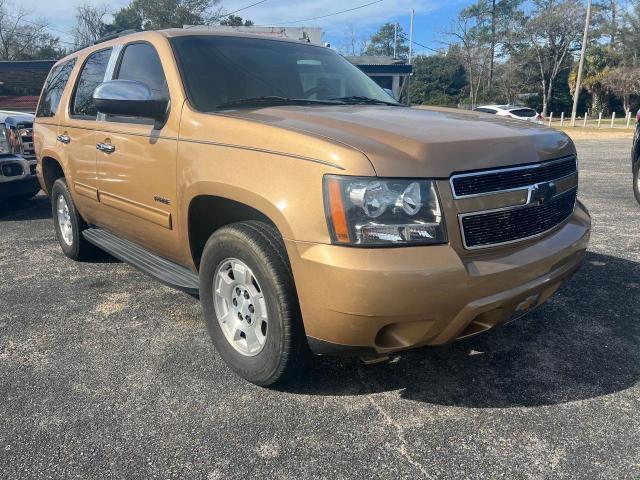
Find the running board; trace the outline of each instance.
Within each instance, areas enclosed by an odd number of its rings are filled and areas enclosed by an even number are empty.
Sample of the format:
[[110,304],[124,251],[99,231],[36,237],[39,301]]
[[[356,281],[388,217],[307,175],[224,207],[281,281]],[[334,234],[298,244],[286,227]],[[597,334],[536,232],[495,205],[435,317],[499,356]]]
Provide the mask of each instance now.
[[133,266],[148,275],[171,287],[179,289],[191,294],[199,294],[199,280],[197,274],[186,268],[152,253],[130,241],[121,238],[105,230],[97,228],[90,228],[82,232],[86,240],[120,260]]

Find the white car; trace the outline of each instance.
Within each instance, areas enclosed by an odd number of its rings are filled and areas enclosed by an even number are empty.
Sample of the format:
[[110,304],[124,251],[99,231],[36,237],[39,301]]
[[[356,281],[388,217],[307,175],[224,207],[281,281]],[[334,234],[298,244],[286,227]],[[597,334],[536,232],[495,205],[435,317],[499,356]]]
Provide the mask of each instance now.
[[493,114],[500,116],[503,116],[536,123],[541,124],[543,123],[543,117],[535,110],[528,107],[512,105],[487,105],[483,106],[475,107],[474,111]]

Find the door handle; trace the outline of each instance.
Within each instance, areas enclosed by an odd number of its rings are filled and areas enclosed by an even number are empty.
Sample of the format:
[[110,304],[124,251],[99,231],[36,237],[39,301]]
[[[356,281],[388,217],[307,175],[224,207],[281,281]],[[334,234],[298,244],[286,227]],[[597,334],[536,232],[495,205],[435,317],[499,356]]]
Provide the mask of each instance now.
[[71,142],[71,138],[67,135],[58,135],[56,139],[62,143],[67,144]]
[[116,149],[116,148],[113,144],[107,143],[98,143],[96,146],[97,150],[101,151],[105,153],[109,154],[113,153]]

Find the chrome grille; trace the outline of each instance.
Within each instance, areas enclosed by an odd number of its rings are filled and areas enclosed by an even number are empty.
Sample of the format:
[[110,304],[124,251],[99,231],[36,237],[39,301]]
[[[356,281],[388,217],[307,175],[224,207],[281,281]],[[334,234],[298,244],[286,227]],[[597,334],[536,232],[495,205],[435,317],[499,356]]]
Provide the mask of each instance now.
[[454,195],[457,198],[495,193],[502,191],[517,189],[540,183],[559,179],[574,174],[577,170],[576,156],[570,156],[561,159],[509,168],[480,171],[452,175],[451,182]]
[[460,221],[465,247],[469,249],[500,245],[532,237],[543,233],[559,224],[571,215],[575,207],[577,188],[573,188],[542,204],[530,204],[496,210],[460,215]]

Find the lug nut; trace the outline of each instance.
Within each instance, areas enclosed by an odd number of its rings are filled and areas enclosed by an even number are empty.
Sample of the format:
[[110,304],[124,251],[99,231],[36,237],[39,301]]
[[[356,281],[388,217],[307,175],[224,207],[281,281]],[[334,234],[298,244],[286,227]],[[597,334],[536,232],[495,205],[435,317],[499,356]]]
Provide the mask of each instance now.
[[233,305],[237,307],[237,300],[234,298],[232,301]]
[[238,318],[242,321],[243,318],[241,313],[239,311],[238,313]]
[[241,292],[239,288],[236,288],[236,293],[238,296],[241,295]]
[[253,315],[254,311],[254,307],[251,303],[248,308],[251,314],[252,313]]
[[245,299],[249,299],[249,293],[246,291],[245,290],[244,295]]

